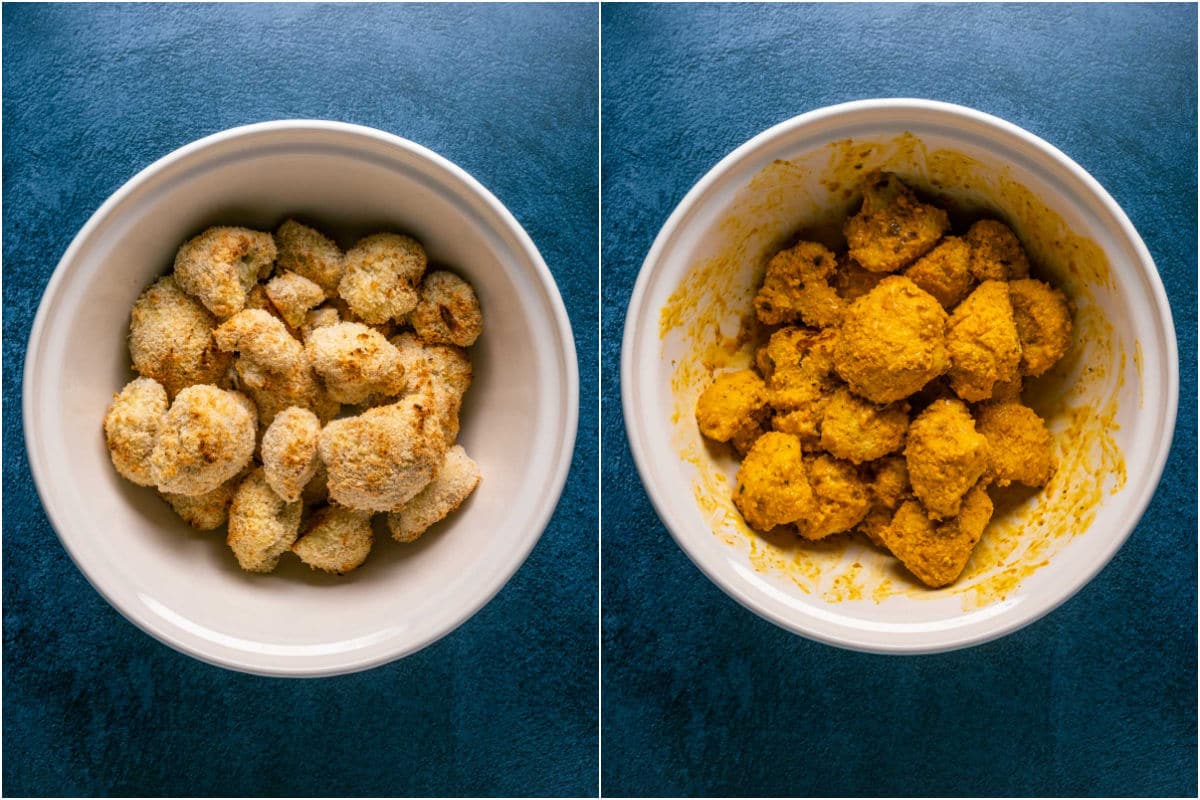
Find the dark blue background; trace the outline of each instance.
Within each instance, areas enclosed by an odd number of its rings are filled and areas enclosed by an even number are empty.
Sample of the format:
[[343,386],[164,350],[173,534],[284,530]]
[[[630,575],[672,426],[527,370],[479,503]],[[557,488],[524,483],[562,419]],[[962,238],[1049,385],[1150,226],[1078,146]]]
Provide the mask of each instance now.
[[[4,21],[4,525],[4,794],[263,794],[324,795],[469,794],[589,794],[597,785],[596,415],[597,289],[597,9],[593,6],[47,6],[5,5]],[[31,483],[23,445],[19,384],[31,321],[49,274],[73,236],[100,203],[139,169],[183,144],[230,126],[285,117],[328,118],[374,126],[428,146],[465,168],[498,196],[529,232],[554,274],[573,322],[581,368],[579,441],[568,485],[553,521],[526,564],[488,606],[453,634],[416,655],[364,674],[311,681],[267,679],[226,672],[177,654],[141,633],[110,608],[75,569],[47,522]]]
[[[603,226],[603,776],[604,794],[815,794],[819,795],[1196,794],[1196,11],[1194,6],[657,6],[606,5],[602,10]],[[794,637],[742,609],[704,578],[672,541],[645,497],[626,444],[619,398],[619,352],[624,315],[637,271],[658,230],[689,188],[724,155],[754,134],[799,113],[846,100],[890,96],[926,97],[965,104],[1007,119],[1055,144],[1094,175],[1126,210],[1157,261],[1174,311],[1181,356],[1180,417],[1165,479],[1144,520],[1113,562],[1075,598],[1043,620],[1005,639],[970,650],[931,657],[893,658],[846,652]]]

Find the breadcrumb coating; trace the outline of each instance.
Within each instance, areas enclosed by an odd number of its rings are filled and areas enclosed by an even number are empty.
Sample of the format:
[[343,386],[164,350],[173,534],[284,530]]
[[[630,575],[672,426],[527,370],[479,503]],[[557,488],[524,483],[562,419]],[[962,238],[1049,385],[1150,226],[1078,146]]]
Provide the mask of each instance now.
[[299,500],[304,489],[316,473],[318,462],[317,450],[321,427],[321,423],[315,414],[307,409],[290,407],[277,414],[263,434],[260,451],[265,477],[272,489],[287,502]]
[[415,541],[430,527],[455,511],[474,490],[480,481],[481,473],[477,464],[469,457],[461,446],[455,445],[448,450],[435,478],[420,492],[398,510],[389,513],[387,520],[394,540],[405,543]]
[[721,374],[700,394],[695,410],[695,415],[702,434],[718,442],[728,442],[745,429],[759,428],[769,414],[766,383],[751,369]]
[[925,409],[910,425],[905,453],[909,477],[913,491],[933,520],[951,517],[958,513],[963,496],[982,476],[988,464],[988,441],[978,431],[966,405],[958,400],[938,400]]
[[166,418],[168,407],[167,392],[157,381],[140,376],[127,384],[114,398],[105,416],[103,425],[107,447],[113,464],[120,475],[140,486],[153,486],[155,481],[150,465],[150,460]]
[[427,266],[425,251],[417,241],[407,236],[387,233],[381,233],[364,238],[345,254],[343,273],[338,285],[338,293],[358,318],[369,324],[380,324],[407,314],[416,306],[419,298],[417,288]]
[[374,394],[390,397],[398,394],[405,387],[404,370],[399,352],[383,335],[360,323],[340,322],[313,330],[305,345],[305,350],[315,372],[322,380],[330,396],[341,403],[356,404],[365,402]]
[[858,214],[848,219],[844,226],[850,256],[866,270],[874,272],[895,272],[931,250],[949,227],[949,220],[945,211],[934,206],[921,203],[907,186],[893,174],[879,173],[869,178],[865,188],[862,207]]
[[871,505],[869,489],[853,464],[827,455],[820,455],[810,461],[806,461],[807,479],[812,492],[812,504],[795,522],[797,532],[805,539],[818,540],[834,534],[852,530],[867,514]]
[[426,346],[413,333],[403,333],[389,340],[399,353],[405,374],[406,390],[408,394],[425,398],[423,403],[433,414],[448,447],[456,440],[459,429],[459,414],[464,396],[471,384],[473,376],[472,364],[463,348],[449,345]]
[[274,239],[277,249],[277,261],[279,268],[290,271],[311,281],[321,288],[325,297],[335,296],[343,270],[343,254],[335,242],[316,230],[289,218],[274,232]]
[[421,396],[408,396],[393,404],[368,409],[358,416],[335,420],[322,430],[319,442],[319,455],[327,470],[329,494],[332,501],[350,508],[371,511],[390,511],[401,506],[413,497],[431,481],[442,461],[447,445],[435,417]]
[[881,529],[879,533],[885,545],[905,566],[916,577],[932,589],[953,583],[963,571],[993,512],[993,504],[983,486],[976,486],[968,492],[961,505],[961,511],[957,516],[940,524],[931,519],[917,502],[909,501],[902,504],[889,524]]
[[274,570],[282,553],[289,549],[296,540],[301,520],[302,504],[298,502],[286,502],[275,493],[267,482],[263,470],[259,468],[252,471],[242,482],[235,493],[229,510],[227,543],[235,555],[242,569],[253,572],[270,572]]
[[440,270],[427,273],[421,282],[419,300],[408,316],[408,321],[422,340],[428,344],[448,344],[466,347],[473,345],[483,331],[483,319],[478,299],[471,285],[455,274]]
[[773,334],[761,356],[761,361],[769,364],[768,401],[775,413],[770,423],[775,430],[797,436],[806,450],[820,449],[820,430],[826,407],[839,382],[833,371],[833,354],[838,336],[837,329],[827,328],[819,332],[797,329],[783,329]]
[[230,316],[244,309],[247,294],[258,280],[266,278],[272,271],[276,254],[275,244],[271,234],[238,227],[212,227],[183,244],[177,253],[174,264],[174,276],[181,289],[198,300],[220,320]]
[[909,423],[907,403],[897,402],[882,406],[867,401],[853,394],[849,389],[842,387],[835,391],[825,406],[821,426],[821,447],[838,458],[857,464],[877,459],[899,450],[903,447]]
[[1019,402],[982,403],[976,410],[978,430],[988,441],[989,460],[986,475],[1001,487],[1016,481],[1034,488],[1044,486],[1054,474],[1055,466],[1051,436],[1045,423],[1035,411]]
[[135,370],[142,376],[153,379],[163,385],[169,397],[174,397],[182,389],[195,384],[221,384],[232,360],[216,346],[213,336],[217,321],[207,310],[181,290],[173,277],[168,276],[159,279],[145,290],[134,303],[130,319],[129,348]]
[[970,269],[971,247],[961,238],[947,235],[936,247],[905,270],[903,274],[925,291],[935,297],[945,310],[950,311],[967,297],[974,282]]
[[952,389],[964,400],[975,402],[991,398],[996,384],[1018,381],[1021,356],[1021,346],[1009,298],[1008,284],[1000,281],[989,280],[983,282],[954,310],[947,324],[946,346],[951,361],[948,375]]
[[192,496],[206,494],[237,474],[248,464],[254,453],[257,429],[253,404],[242,394],[206,385],[187,387],[178,394],[167,411],[150,460],[150,468],[156,486],[162,492]]
[[197,496],[191,496],[160,492],[160,496],[170,505],[177,515],[192,527],[204,531],[213,530],[227,523],[229,508],[233,497],[244,478],[244,474],[240,473],[211,491]]
[[857,300],[847,309],[834,354],[835,369],[854,392],[875,403],[886,404],[906,398],[946,370],[949,364],[945,341],[946,313],[936,299],[905,277],[889,276],[870,292]]
[[837,267],[837,259],[830,250],[816,242],[801,241],[794,246],[775,254],[768,263],[763,284],[754,300],[756,315],[762,323],[768,325],[788,324],[800,322],[817,328],[840,324],[847,304],[829,283]]
[[1037,279],[1012,280],[1008,285],[1014,318],[1022,348],[1020,371],[1024,375],[1034,377],[1042,375],[1055,365],[1066,353],[1070,347],[1072,339],[1072,324],[1070,308],[1064,294]]
[[302,337],[306,343],[314,330],[336,324],[341,321],[339,313],[336,308],[329,306],[322,306],[306,312],[304,321],[299,329]]
[[286,323],[293,329],[299,329],[304,322],[308,311],[321,303],[324,298],[324,292],[318,284],[294,272],[284,271],[271,279],[265,286],[264,290],[267,297]]
[[768,531],[777,526],[794,523],[813,507],[813,493],[807,478],[800,441],[796,436],[778,432],[767,432],[757,440],[739,467],[733,499],[735,505],[750,526],[761,531]]
[[1029,273],[1028,259],[1015,233],[1005,224],[996,220],[980,220],[970,227],[964,237],[970,248],[970,270],[973,276],[981,281],[992,280],[1003,281],[1026,278]]
[[313,569],[336,574],[344,574],[357,568],[365,561],[372,547],[374,538],[370,513],[332,505],[316,512],[302,535],[290,548],[303,562]]

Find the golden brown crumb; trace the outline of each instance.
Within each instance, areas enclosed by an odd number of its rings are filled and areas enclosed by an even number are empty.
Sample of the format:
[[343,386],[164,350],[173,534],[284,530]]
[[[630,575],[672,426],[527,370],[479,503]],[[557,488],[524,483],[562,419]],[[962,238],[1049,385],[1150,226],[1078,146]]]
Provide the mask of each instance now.
[[964,569],[992,514],[993,505],[983,486],[976,486],[968,492],[962,503],[959,515],[938,525],[926,514],[919,503],[912,501],[905,502],[896,512],[891,522],[878,531],[885,545],[918,579],[932,588],[948,585],[957,579]]
[[800,440],[792,435],[769,431],[757,440],[742,462],[737,474],[737,485],[733,498],[734,504],[750,526],[761,531],[768,531],[777,526],[793,523],[811,509],[814,501],[803,461]]
[[842,386],[834,392],[825,407],[821,425],[821,447],[833,455],[856,464],[872,461],[902,448],[909,423],[907,403],[899,402],[881,406],[862,399]]
[[388,514],[388,524],[394,539],[405,543],[415,541],[430,527],[455,511],[474,490],[480,481],[481,473],[477,464],[469,457],[461,446],[456,445],[448,450],[435,478],[425,488],[399,509]]
[[1044,374],[1061,359],[1070,347],[1072,326],[1070,309],[1064,295],[1059,291],[1038,280],[1028,279],[1009,282],[1010,297],[1016,325],[1022,348],[1021,374],[1034,377]]
[[465,347],[473,345],[482,332],[483,320],[479,302],[471,285],[458,276],[446,271],[434,271],[425,275],[421,283],[418,302],[408,315],[408,320],[420,338],[427,344],[449,344]]
[[150,464],[150,457],[154,450],[166,418],[168,406],[167,393],[160,384],[149,378],[139,377],[127,384],[114,398],[104,419],[104,429],[106,442],[113,465],[122,476],[138,485],[151,486],[155,483]]
[[958,400],[938,400],[925,409],[910,425],[905,453],[909,477],[914,493],[934,520],[950,517],[958,513],[962,497],[980,478],[988,464],[987,439],[976,431],[974,422],[965,404]]
[[827,455],[821,455],[806,463],[807,479],[813,498],[811,507],[795,521],[797,531],[803,538],[815,540],[850,530],[866,516],[871,505],[869,491],[854,465]]
[[1021,347],[1009,299],[1008,285],[1004,282],[988,280],[983,282],[954,311],[947,325],[946,345],[950,358],[949,378],[951,387],[964,400],[975,402],[991,398],[996,384],[1010,383],[1019,379],[1018,369],[1021,358]]
[[768,414],[767,387],[760,377],[751,370],[720,374],[699,396],[695,410],[695,415],[702,434],[715,441],[728,442],[742,431],[760,427]]
[[1015,481],[1031,487],[1043,487],[1054,473],[1055,465],[1052,447],[1052,438],[1043,420],[1030,408],[1020,402],[985,403],[977,408],[977,423],[979,431],[988,441],[989,461],[987,474],[999,486],[1005,486]]
[[129,345],[134,368],[141,375],[161,383],[171,398],[188,386],[204,383],[215,385],[221,383],[231,363],[231,358],[219,350],[213,338],[216,319],[202,306],[182,291],[171,276],[158,279],[139,296],[131,311]]
[[418,304],[417,286],[426,269],[426,256],[424,250],[416,240],[397,234],[381,233],[361,239],[345,256],[343,273],[338,285],[338,293],[358,318],[369,324],[380,324],[406,315]]
[[302,536],[290,548],[302,561],[313,569],[338,574],[344,574],[357,568],[366,560],[373,543],[373,532],[370,513],[332,505],[319,510],[313,517]]
[[289,219],[278,228],[274,235],[278,254],[277,259],[279,267],[306,278],[321,287],[326,297],[334,297],[343,271],[343,254],[333,241],[316,230]]
[[314,330],[336,324],[341,321],[339,313],[336,308],[329,306],[322,306],[306,312],[305,319],[300,328],[302,339],[306,342]]
[[447,447],[455,442],[459,429],[459,414],[464,396],[472,381],[473,372],[470,361],[464,349],[449,345],[426,346],[412,333],[403,333],[389,340],[399,353],[404,370],[406,393],[423,398],[422,404],[433,416],[442,433]]
[[759,320],[766,325],[790,324],[801,321],[806,325],[822,327],[840,324],[845,308],[845,302],[829,283],[838,263],[833,253],[819,243],[802,241],[794,246],[776,254],[768,263],[764,282],[754,300],[755,311]]
[[904,271],[904,275],[909,278],[918,286],[935,297],[945,310],[950,311],[966,298],[974,282],[970,269],[971,248],[962,238],[947,235],[933,250],[918,260]]
[[166,414],[150,460],[150,470],[159,491],[192,496],[205,494],[240,472],[249,462],[254,453],[256,434],[255,410],[252,403],[243,395],[205,385],[187,387],[177,395]]
[[300,499],[302,491],[315,475],[318,462],[317,449],[321,426],[319,419],[311,411],[297,407],[290,407],[277,414],[262,436],[261,457],[265,478],[273,490],[285,501],[292,502]]
[[276,254],[275,244],[270,234],[244,228],[226,227],[213,227],[183,244],[177,253],[174,265],[174,276],[181,289],[198,300],[218,319],[224,319],[243,309],[247,294],[257,281],[270,275]]
[[303,505],[298,502],[288,503],[278,496],[267,483],[262,469],[258,468],[251,472],[242,482],[235,493],[230,506],[227,542],[243,570],[255,572],[269,572],[274,570],[281,554],[291,547],[298,535]]
[[894,175],[883,173],[871,177],[864,191],[863,205],[859,213],[847,220],[844,231],[848,244],[850,257],[867,270],[874,272],[895,272],[931,250],[949,227],[948,216],[944,210],[919,202],[911,190]]
[[1017,237],[1007,225],[995,220],[980,220],[971,226],[964,238],[970,246],[970,272],[980,281],[992,280],[1003,281],[1025,278],[1029,273],[1029,264],[1025,253]]
[[204,531],[213,530],[225,524],[228,518],[228,512],[233,497],[244,478],[244,474],[240,473],[211,491],[197,496],[191,496],[159,492],[160,496],[170,505],[177,515],[192,527]]
[[359,323],[342,322],[313,330],[305,345],[305,350],[315,372],[322,380],[330,396],[341,403],[354,404],[364,403],[373,393],[389,397],[396,395],[404,388],[404,370],[399,352],[387,339],[377,332]]
[[321,303],[324,298],[324,293],[320,286],[310,280],[290,271],[284,271],[274,277],[265,285],[264,292],[287,325],[294,329],[299,329],[304,322],[308,311]]

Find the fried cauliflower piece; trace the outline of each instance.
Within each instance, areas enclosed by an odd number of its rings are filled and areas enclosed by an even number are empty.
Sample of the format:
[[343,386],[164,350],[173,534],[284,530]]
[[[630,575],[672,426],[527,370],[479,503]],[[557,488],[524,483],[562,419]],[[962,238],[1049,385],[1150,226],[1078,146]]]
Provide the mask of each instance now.
[[343,271],[343,255],[336,243],[318,231],[289,218],[274,232],[274,239],[277,249],[277,262],[281,269],[290,271],[311,281],[320,287],[327,298],[335,296]]
[[988,442],[989,462],[985,474],[999,486],[1005,486],[1015,481],[1034,488],[1044,486],[1055,472],[1055,462],[1052,447],[1052,438],[1044,422],[1033,409],[1014,401],[983,404],[977,408],[977,428]]
[[744,458],[754,444],[769,428],[765,423],[740,429],[729,441],[739,458]]
[[127,384],[114,398],[105,416],[103,425],[106,443],[112,462],[118,473],[137,485],[150,486],[156,484],[150,465],[150,457],[153,453],[166,418],[168,407],[167,392],[157,381],[140,376]]
[[427,486],[441,465],[447,446],[437,418],[420,395],[409,395],[394,404],[368,409],[358,416],[334,420],[322,430],[319,442],[319,455],[327,470],[329,495],[334,502],[347,507],[367,511],[390,511],[400,507]]
[[218,345],[223,351],[239,353],[235,363],[239,386],[249,394],[257,407],[261,424],[268,427],[278,413],[291,406],[311,409],[322,421],[336,416],[339,406],[317,382],[303,345],[289,333],[283,322],[263,310],[245,310],[233,316],[218,327],[214,333]]
[[261,457],[265,478],[275,493],[288,503],[299,499],[305,487],[312,479],[316,472],[318,462],[317,449],[321,425],[316,415],[307,409],[290,407],[277,414],[263,435],[261,445]]
[[365,561],[372,547],[374,538],[370,513],[341,507],[335,505],[323,508],[315,514],[302,536],[291,545],[291,550],[310,568],[336,574],[344,574],[357,568]]
[[855,393],[875,403],[885,404],[904,399],[944,372],[950,366],[945,341],[946,314],[937,300],[904,276],[889,276],[868,294],[858,299],[847,309],[834,353],[836,371]]
[[425,488],[399,509],[389,514],[387,519],[393,538],[397,541],[405,543],[416,541],[429,527],[442,520],[458,508],[475,489],[481,478],[480,469],[460,445],[455,445],[448,450],[436,477]]
[[303,325],[308,311],[321,303],[324,298],[324,292],[318,284],[291,271],[284,271],[271,279],[265,286],[264,291],[266,296],[288,326],[297,330]]
[[721,374],[702,392],[697,401],[695,415],[702,435],[719,442],[728,442],[744,430],[759,428],[768,415],[767,386],[753,370],[742,370],[735,372]]
[[425,251],[417,241],[409,237],[390,233],[380,233],[362,239],[345,255],[343,273],[338,285],[338,293],[357,317],[367,324],[381,324],[393,319],[400,319],[416,307],[419,299],[417,288],[427,266]]
[[1029,273],[1028,259],[1015,233],[1005,224],[996,220],[980,220],[970,227],[964,237],[970,248],[970,259],[969,268],[972,275],[980,281],[994,280],[1003,281],[1026,278]]
[[405,374],[406,389],[409,394],[423,399],[423,404],[433,415],[447,447],[455,442],[459,429],[459,415],[464,397],[473,380],[473,368],[464,349],[450,345],[425,345],[414,333],[403,333],[389,340],[399,353]]
[[274,570],[281,554],[290,548],[295,541],[299,532],[302,510],[302,503],[285,501],[275,493],[267,482],[262,468],[256,468],[244,479],[233,496],[229,512],[227,543],[235,555],[242,569],[253,572],[270,572]]
[[227,522],[229,509],[233,497],[244,478],[244,474],[240,473],[211,491],[201,495],[191,496],[159,492],[160,496],[170,505],[177,515],[192,527],[203,531],[214,530]]
[[305,345],[305,350],[315,372],[322,380],[329,395],[338,402],[350,404],[364,403],[375,393],[389,398],[399,393],[404,387],[404,369],[399,352],[383,335],[360,323],[341,322],[313,330]]
[[247,294],[260,279],[265,279],[272,271],[276,254],[275,244],[270,234],[237,227],[212,227],[183,244],[177,253],[174,264],[174,277],[181,289],[200,301],[217,319],[224,319],[244,309]]
[[733,497],[734,504],[750,526],[761,531],[768,531],[777,526],[793,523],[812,510],[814,499],[807,477],[799,438],[788,434],[769,431],[757,440],[740,465]]
[[180,289],[174,278],[169,276],[158,279],[135,300],[130,319],[129,348],[135,370],[144,377],[153,379],[163,385],[169,397],[173,397],[185,387],[197,384],[220,384],[227,372],[232,359],[217,347],[213,337],[216,320],[207,310]]
[[1021,346],[1009,297],[1008,284],[999,281],[989,280],[980,284],[953,312],[947,325],[946,345],[950,358],[949,378],[952,389],[964,400],[975,402],[991,398],[996,383],[1008,383],[1019,379],[1018,369],[1021,361]]
[[778,253],[770,259],[762,286],[754,299],[754,306],[758,319],[765,325],[791,324],[800,321],[809,326],[824,327],[839,324],[845,311],[845,302],[829,283],[837,267],[837,260],[833,253],[819,243],[803,241]]
[[827,404],[838,384],[833,368],[833,352],[838,338],[837,329],[827,328],[817,332],[795,329],[783,329],[774,333],[759,359],[769,367],[768,402],[777,413],[770,422],[775,430],[797,436],[806,449],[820,448],[821,426]]
[[440,270],[427,273],[421,281],[419,300],[408,316],[408,321],[422,340],[428,344],[449,344],[465,347],[472,346],[482,333],[483,319],[478,299],[471,285],[455,274]]
[[821,447],[834,456],[857,465],[880,458],[903,447],[909,423],[907,403],[899,402],[881,406],[865,400],[843,387],[835,391],[825,406],[821,426]]
[[844,226],[850,256],[866,270],[874,272],[896,272],[931,250],[949,227],[949,220],[945,211],[934,206],[920,203],[910,189],[894,174],[880,173],[870,178],[865,188],[862,207],[858,214],[848,219]]
[[253,404],[242,394],[206,385],[187,387],[178,394],[167,411],[148,464],[155,484],[161,492],[194,496],[208,493],[243,470],[254,454],[257,429]]
[[1063,293],[1038,280],[1015,280],[1008,284],[1014,318],[1021,344],[1020,374],[1033,377],[1044,374],[1065,355],[1071,344],[1072,332],[1071,312]]
[[306,342],[314,330],[336,324],[341,321],[340,316],[336,308],[329,306],[323,306],[306,312],[304,321],[300,328],[301,337]]
[[907,468],[913,491],[932,519],[937,520],[954,516],[958,513],[963,496],[979,479],[988,465],[988,443],[984,436],[976,431],[975,424],[965,404],[958,400],[938,400],[925,409],[910,425],[905,453]]
[[890,524],[896,510],[903,501],[912,499],[912,492],[909,480],[906,461],[903,456],[892,456],[872,462],[867,468],[869,479],[867,483],[871,499],[871,506],[867,514],[857,527],[874,545],[886,549],[881,533],[882,528]]
[[833,534],[848,531],[864,519],[871,505],[868,488],[852,464],[826,455],[821,455],[806,463],[807,477],[813,499],[811,506],[794,522],[800,537],[811,540],[818,540]]
[[890,523],[879,531],[884,544],[905,566],[921,582],[932,588],[942,587],[954,582],[963,571],[993,512],[993,504],[983,486],[976,486],[969,491],[963,499],[958,516],[939,524],[931,520],[918,502],[908,501],[900,506]]
[[967,297],[974,282],[970,268],[971,248],[962,238],[947,235],[934,249],[906,269],[903,274],[936,299],[946,311],[950,311]]

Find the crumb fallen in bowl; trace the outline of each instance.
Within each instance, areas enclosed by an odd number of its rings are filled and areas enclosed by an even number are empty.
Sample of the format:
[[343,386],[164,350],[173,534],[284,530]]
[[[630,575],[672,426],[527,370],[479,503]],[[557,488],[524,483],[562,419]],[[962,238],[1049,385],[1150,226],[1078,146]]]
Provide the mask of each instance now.
[[941,587],[957,581],[994,512],[988,488],[1017,482],[1038,490],[1055,471],[1052,439],[1044,420],[1020,400],[1023,378],[1043,374],[1068,352],[1072,333],[1071,310],[1062,292],[1029,276],[1029,260],[1015,234],[1000,220],[978,220],[965,231],[953,232],[946,211],[922,201],[896,176],[883,173],[866,177],[862,207],[843,224],[848,251],[837,253],[816,242],[800,242],[772,257],[753,307],[765,337],[751,368],[717,375],[696,401],[695,418],[702,434],[715,441],[729,442],[744,456],[733,493],[734,505],[748,524],[764,534],[788,531],[806,541],[854,531],[893,555],[926,586]]
[[235,227],[210,228],[181,245],[171,274],[155,281],[139,297],[132,310],[129,337],[133,369],[139,376],[117,393],[104,418],[105,441],[117,473],[139,485],[151,487],[192,527],[210,531],[228,523],[227,543],[243,570],[269,573],[288,551],[315,570],[343,574],[361,566],[373,547],[372,515],[385,514],[398,542],[411,542],[458,508],[480,483],[480,468],[457,443],[460,407],[474,374],[466,349],[483,333],[483,315],[472,285],[445,269],[426,274],[425,250],[415,239],[385,232],[363,238],[344,255],[332,238],[289,219],[274,234]]

